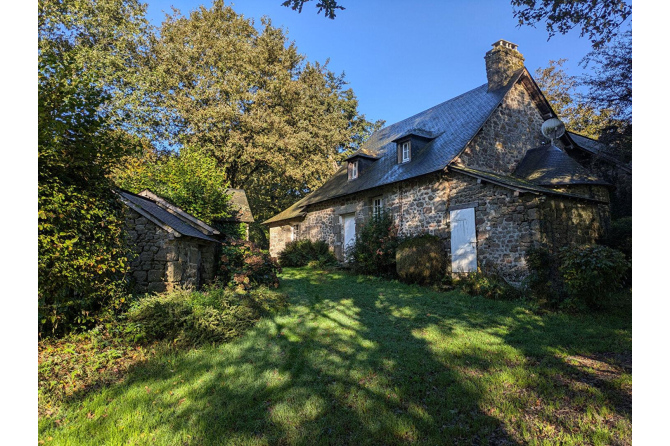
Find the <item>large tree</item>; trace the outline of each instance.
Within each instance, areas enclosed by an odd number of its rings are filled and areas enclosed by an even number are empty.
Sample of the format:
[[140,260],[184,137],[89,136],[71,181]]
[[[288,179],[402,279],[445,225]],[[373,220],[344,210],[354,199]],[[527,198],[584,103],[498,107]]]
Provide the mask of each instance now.
[[581,28],[581,36],[588,36],[594,49],[600,48],[618,35],[620,26],[632,15],[632,5],[623,0],[513,0],[511,2],[514,8],[514,17],[518,19],[519,26],[526,25],[534,27],[537,23],[543,22],[549,35],[549,39],[558,33],[565,34],[574,28]]
[[224,219],[230,216],[229,207],[230,196],[227,194],[228,182],[224,172],[218,168],[216,159],[211,154],[196,147],[185,147],[178,151],[159,152],[149,145],[145,145],[142,156],[128,156],[113,171],[114,182],[120,187],[135,193],[148,189],[175,204],[196,217],[210,224],[219,219]]
[[125,119],[127,106],[120,98],[132,88],[127,81],[133,77],[132,65],[147,27],[142,6],[134,0],[40,0],[39,4],[38,31],[38,279],[40,332],[58,332],[73,325],[85,324],[92,321],[99,310],[111,303],[127,265],[120,207],[112,191],[108,176],[113,165],[135,147],[134,138],[121,130]]
[[567,59],[560,59],[556,61],[550,59],[548,67],[538,68],[535,73],[535,80],[556,113],[570,131],[595,139],[599,138],[604,130],[615,123],[613,109],[599,109],[585,100],[583,95],[579,94],[581,83],[577,77],[569,75],[564,69],[564,65]]
[[283,30],[272,26],[268,19],[263,19],[258,30],[252,21],[241,16],[218,0],[209,8],[201,7],[186,17],[177,12],[167,17],[152,48],[153,57],[148,71],[152,74],[151,99],[159,132],[154,136],[169,147],[196,146],[210,153],[216,160],[232,187],[245,189],[256,218],[262,220],[285,208],[324,182],[333,172],[333,165],[353,149],[374,126],[357,112],[357,102],[352,90],[346,89],[343,75],[334,75],[324,64],[306,62],[293,43],[289,43]]

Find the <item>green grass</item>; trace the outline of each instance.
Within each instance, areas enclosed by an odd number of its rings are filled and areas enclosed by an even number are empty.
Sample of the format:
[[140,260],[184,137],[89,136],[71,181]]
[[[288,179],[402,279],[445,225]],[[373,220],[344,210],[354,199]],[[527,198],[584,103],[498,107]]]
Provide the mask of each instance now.
[[578,317],[558,314],[536,315],[520,302],[497,302],[453,292],[443,293],[383,280],[304,268],[284,270],[281,289],[290,295],[291,307],[285,314],[262,321],[242,337],[227,344],[158,356],[133,369],[124,381],[77,401],[71,401],[56,415],[41,418],[39,439],[47,444],[189,444],[338,444],[631,444],[631,372],[628,366],[632,346],[630,313]]

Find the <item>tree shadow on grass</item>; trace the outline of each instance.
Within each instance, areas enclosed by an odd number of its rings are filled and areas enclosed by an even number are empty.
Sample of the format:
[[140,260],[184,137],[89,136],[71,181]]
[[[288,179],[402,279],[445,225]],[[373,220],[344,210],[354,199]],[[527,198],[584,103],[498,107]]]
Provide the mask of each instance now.
[[[290,313],[262,322],[243,337],[231,343],[190,352],[158,357],[135,370],[126,382],[102,392],[90,405],[98,410],[69,436],[72,441],[85,440],[101,443],[133,443],[142,438],[158,444],[518,444],[527,442],[515,417],[532,417],[542,426],[556,421],[543,412],[531,413],[536,400],[549,400],[557,395],[556,386],[546,387],[557,374],[576,366],[555,357],[569,338],[547,331],[547,319],[534,317],[513,304],[467,298],[451,293],[433,293],[426,289],[339,273],[324,275],[308,270],[287,271],[281,283],[293,298]],[[586,338],[573,351],[578,352],[591,345]],[[609,403],[617,389],[608,390],[603,400]]]

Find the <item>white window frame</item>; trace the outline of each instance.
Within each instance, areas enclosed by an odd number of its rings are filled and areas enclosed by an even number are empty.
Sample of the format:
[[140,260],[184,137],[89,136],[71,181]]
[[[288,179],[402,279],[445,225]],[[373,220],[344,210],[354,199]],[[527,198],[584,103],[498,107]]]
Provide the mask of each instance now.
[[377,198],[373,198],[373,206],[372,204],[373,210],[373,216],[378,217],[382,214],[383,210],[383,201],[382,197],[375,197]]
[[405,141],[407,142],[403,142],[401,147],[402,155],[401,159],[402,159],[401,163],[409,162],[411,159],[411,145],[409,141]]
[[350,178],[351,180],[359,178],[358,177],[358,161],[355,161],[351,162],[351,176]]

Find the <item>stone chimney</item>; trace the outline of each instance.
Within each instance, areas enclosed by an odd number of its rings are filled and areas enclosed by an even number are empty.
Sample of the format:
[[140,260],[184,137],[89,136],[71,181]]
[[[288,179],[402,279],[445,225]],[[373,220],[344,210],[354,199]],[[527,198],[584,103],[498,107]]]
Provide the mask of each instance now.
[[524,67],[524,58],[517,49],[518,45],[512,43],[504,40],[500,40],[492,44],[493,48],[485,54],[485,58],[488,83],[488,90],[493,91],[506,85],[517,71]]

